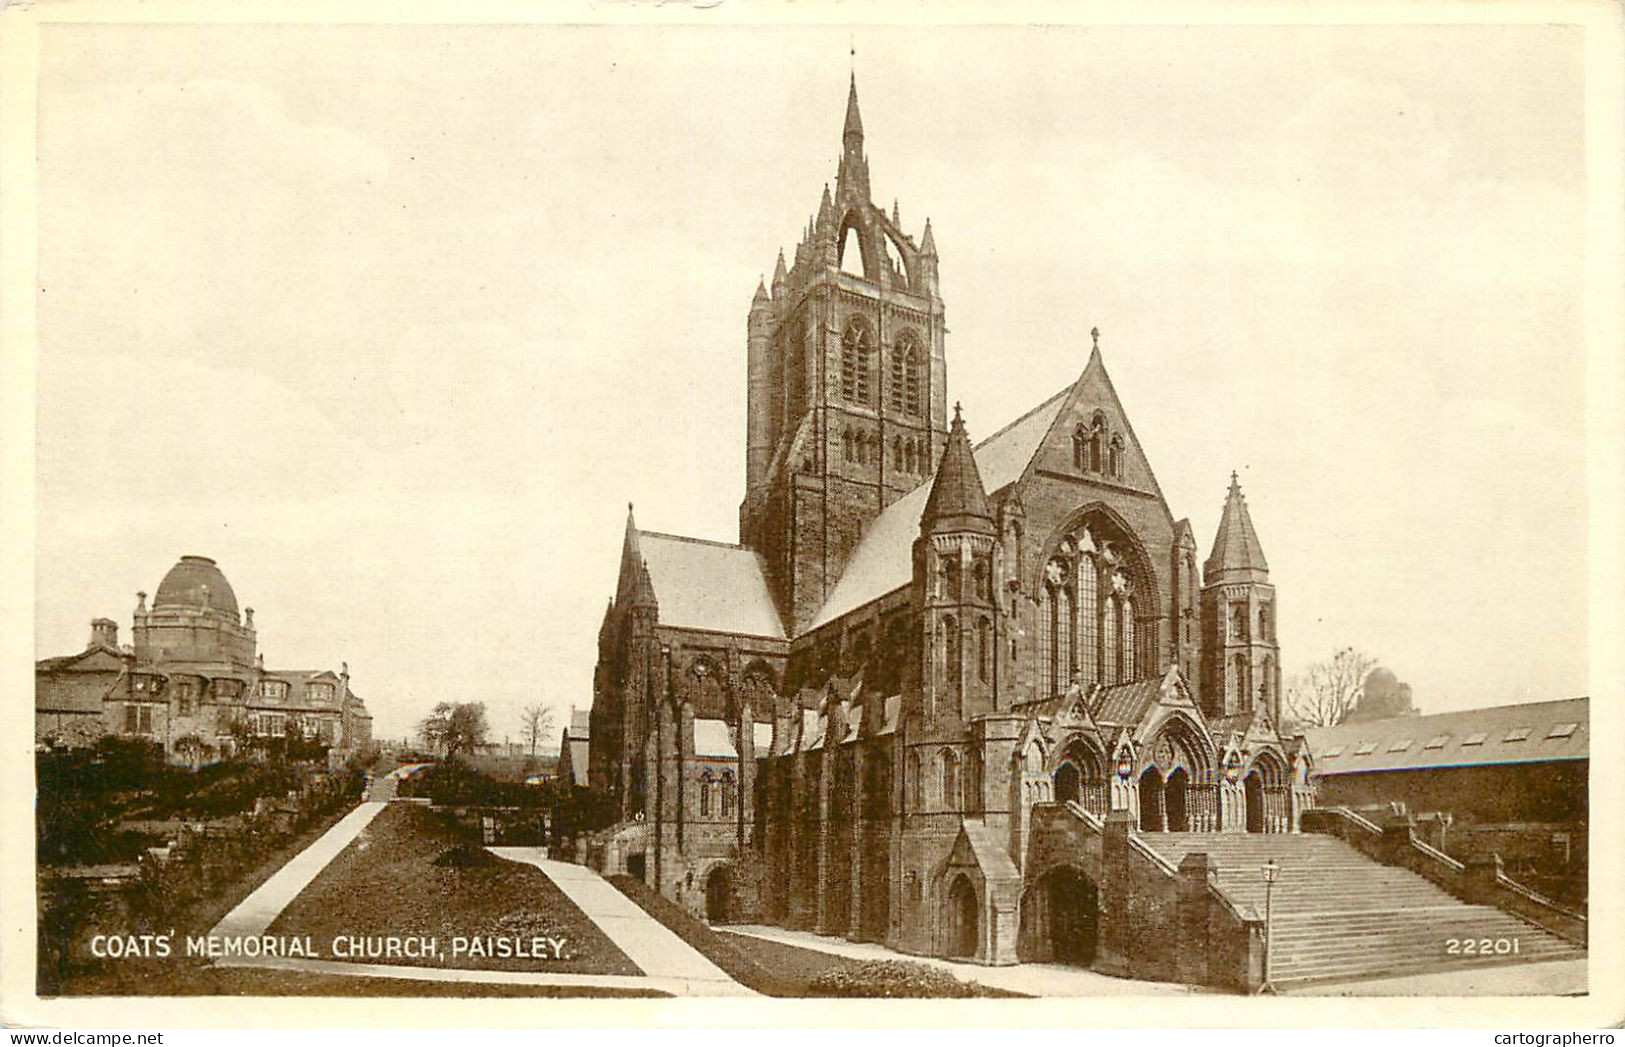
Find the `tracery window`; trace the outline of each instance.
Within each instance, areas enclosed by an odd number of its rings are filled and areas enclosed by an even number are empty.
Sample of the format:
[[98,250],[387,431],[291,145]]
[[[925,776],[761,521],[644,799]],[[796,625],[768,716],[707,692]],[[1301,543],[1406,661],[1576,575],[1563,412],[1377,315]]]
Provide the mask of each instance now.
[[1096,557],[1086,554],[1080,558],[1077,578],[1079,635],[1077,662],[1085,680],[1092,681],[1098,679],[1097,656],[1099,638],[1097,593],[1099,580],[1099,569]]
[[1102,646],[1106,661],[1103,674],[1110,680],[1115,681],[1120,680],[1121,651],[1119,643],[1120,602],[1115,593],[1108,597],[1104,604],[1102,618]]
[[1125,597],[1122,603],[1123,620],[1122,625],[1122,640],[1120,648],[1122,655],[1121,671],[1118,677],[1119,681],[1135,680],[1136,672],[1136,627],[1134,601],[1131,597]]
[[870,371],[873,348],[872,337],[867,323],[860,318],[854,317],[847,325],[842,340],[841,374],[842,394],[847,401],[867,405],[871,403],[871,380]]
[[918,416],[921,412],[921,353],[917,339],[912,332],[904,332],[897,340],[893,347],[890,392],[890,405],[893,410]]

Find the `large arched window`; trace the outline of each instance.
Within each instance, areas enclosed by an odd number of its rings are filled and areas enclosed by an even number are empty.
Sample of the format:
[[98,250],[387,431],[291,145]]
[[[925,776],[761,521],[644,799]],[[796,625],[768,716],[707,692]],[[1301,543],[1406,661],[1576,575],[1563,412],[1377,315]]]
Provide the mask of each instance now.
[[1042,697],[1050,697],[1064,688],[1070,668],[1071,648],[1070,642],[1074,619],[1073,596],[1069,586],[1069,563],[1058,556],[1046,564],[1042,585],[1039,628],[1040,636],[1040,688]]
[[916,416],[921,413],[921,373],[923,356],[917,339],[912,332],[904,332],[897,340],[893,347],[889,404],[893,410]]
[[841,377],[843,398],[850,402],[867,405],[871,404],[871,360],[873,349],[873,341],[868,324],[860,318],[854,317],[849,321],[842,338]]

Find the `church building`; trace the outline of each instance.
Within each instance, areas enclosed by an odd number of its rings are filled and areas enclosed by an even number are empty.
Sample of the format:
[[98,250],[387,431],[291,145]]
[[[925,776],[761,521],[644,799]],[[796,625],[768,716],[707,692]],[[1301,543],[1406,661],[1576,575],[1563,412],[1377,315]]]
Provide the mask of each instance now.
[[937,247],[929,220],[915,237],[873,200],[855,79],[848,94],[839,165],[792,252],[756,290],[746,320],[747,452],[737,545],[642,531],[628,510],[618,582],[601,624],[590,728],[590,782],[617,796],[622,821],[590,843],[590,862],[633,873],[711,920],[755,920],[992,964],[1131,951],[1099,925],[1111,866],[1110,823],[1135,833],[1291,834],[1311,799],[1304,741],[1282,736],[1277,590],[1235,474],[1206,560],[1190,523],[1170,510],[1109,375],[1098,330],[1082,373],[1011,423],[978,440],[948,390],[948,351]]

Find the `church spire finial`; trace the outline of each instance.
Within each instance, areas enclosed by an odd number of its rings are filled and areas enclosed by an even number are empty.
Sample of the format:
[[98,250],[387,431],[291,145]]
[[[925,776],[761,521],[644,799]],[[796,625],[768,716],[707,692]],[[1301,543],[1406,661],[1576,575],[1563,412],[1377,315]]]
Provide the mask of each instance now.
[[1100,336],[1100,330],[1097,325],[1091,329],[1091,334],[1093,345],[1093,351],[1099,352]]
[[847,143],[849,148],[854,145],[861,146],[863,135],[863,131],[856,87],[854,69],[849,82],[849,91],[843,135],[843,140]]

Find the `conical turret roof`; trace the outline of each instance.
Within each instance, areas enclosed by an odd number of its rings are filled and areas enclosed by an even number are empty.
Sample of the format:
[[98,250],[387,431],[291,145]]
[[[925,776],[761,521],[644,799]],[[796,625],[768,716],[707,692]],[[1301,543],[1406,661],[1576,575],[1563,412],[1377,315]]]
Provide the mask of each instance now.
[[1267,581],[1268,566],[1237,477],[1234,472],[1212,550],[1204,569],[1206,583],[1230,581]]
[[993,517],[958,404],[943,453],[922,516],[922,530],[927,532],[970,531],[994,534]]

